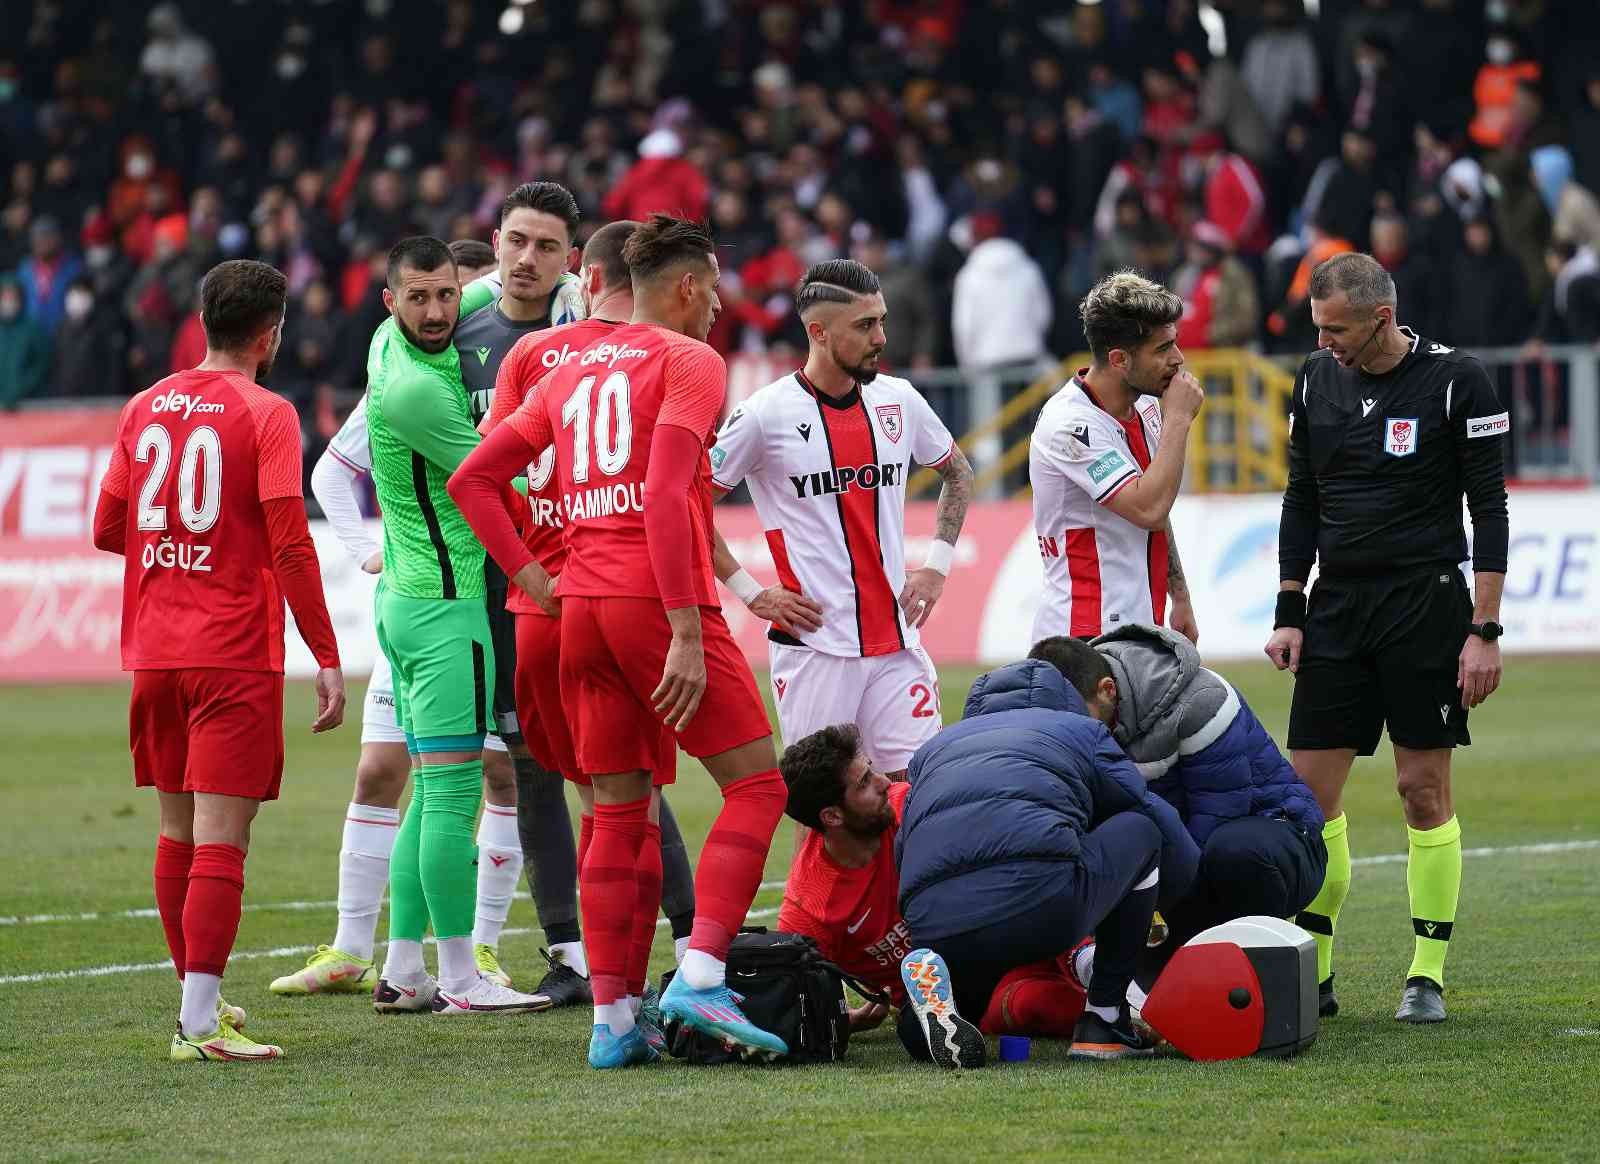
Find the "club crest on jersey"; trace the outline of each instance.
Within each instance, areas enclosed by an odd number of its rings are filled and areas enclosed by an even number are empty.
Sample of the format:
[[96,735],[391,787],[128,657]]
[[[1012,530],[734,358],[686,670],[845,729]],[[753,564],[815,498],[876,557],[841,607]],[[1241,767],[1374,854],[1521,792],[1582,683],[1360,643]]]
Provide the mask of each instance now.
[[1418,438],[1417,426],[1419,418],[1386,418],[1384,449],[1386,453],[1398,457],[1408,456],[1416,451]]
[[899,403],[879,404],[875,409],[881,427],[884,433],[891,441],[896,443],[900,440],[903,430],[902,407]]

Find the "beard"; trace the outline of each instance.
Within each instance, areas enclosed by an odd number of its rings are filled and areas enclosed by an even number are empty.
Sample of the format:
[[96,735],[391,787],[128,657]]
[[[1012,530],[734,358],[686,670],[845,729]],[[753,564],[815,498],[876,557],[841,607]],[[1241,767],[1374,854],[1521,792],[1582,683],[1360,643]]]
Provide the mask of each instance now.
[[[851,365],[844,362],[835,354],[830,352],[831,357],[838,368],[858,383],[862,385],[870,384],[876,377],[879,370],[876,363],[869,365],[865,364]],[[868,359],[877,359],[882,353],[875,353],[866,357]]]
[[398,328],[407,341],[425,353],[430,354],[438,354],[447,349],[453,338],[454,326],[449,327],[441,339],[429,341],[410,329],[397,313],[394,318]]
[[843,809],[844,819],[841,826],[848,832],[859,839],[868,840],[880,836],[894,824],[893,808],[886,798],[880,813],[870,815],[858,814],[848,809]]
[[1126,385],[1139,396],[1154,396],[1158,398],[1164,394],[1170,384],[1172,377],[1158,370],[1147,377],[1142,377],[1143,383],[1136,381],[1131,375],[1125,378]]
[[254,379],[258,384],[263,383],[268,379],[275,365],[276,358],[281,346],[281,339],[269,351],[264,359],[258,364],[255,372]]

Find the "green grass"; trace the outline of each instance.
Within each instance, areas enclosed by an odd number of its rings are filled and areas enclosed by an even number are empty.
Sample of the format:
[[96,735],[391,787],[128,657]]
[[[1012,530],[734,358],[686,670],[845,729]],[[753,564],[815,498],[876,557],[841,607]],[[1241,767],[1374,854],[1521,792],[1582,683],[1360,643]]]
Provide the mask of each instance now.
[[[274,999],[264,984],[303,960],[293,955],[235,961],[227,996],[250,1010],[251,1029],[286,1046],[288,1059],[265,1067],[176,1066],[164,1057],[178,994],[171,972],[141,971],[0,986],[0,1156],[33,1159],[152,1159],[205,1156],[275,1160],[504,1158],[536,1151],[554,1158],[923,1159],[977,1158],[1400,1159],[1594,1159],[1600,1152],[1600,955],[1594,940],[1600,850],[1470,856],[1449,973],[1450,1022],[1439,1028],[1405,1028],[1391,1019],[1410,950],[1403,863],[1360,865],[1340,929],[1339,986],[1344,1010],[1300,1059],[1204,1065],[1177,1060],[1089,1066],[1067,1062],[1063,1045],[1035,1041],[1033,1061],[954,1078],[909,1063],[889,1029],[858,1039],[844,1063],[827,1067],[694,1069],[681,1064],[607,1075],[584,1066],[589,1015],[570,1011],[506,1020],[378,1019],[361,998]],[[0,769],[0,916],[147,909],[156,804],[130,787],[124,688],[114,687],[0,689],[7,762]],[[1454,788],[1468,848],[1600,838],[1600,770],[1595,763],[1595,660],[1511,660],[1507,687],[1473,718],[1476,745],[1458,755]],[[308,689],[292,685],[285,797],[259,816],[249,863],[247,905],[332,899],[342,815],[350,790],[358,726],[311,738]],[[0,926],[0,977],[160,961],[167,956],[155,919],[108,917]],[[1347,797],[1356,857],[1404,852],[1405,838],[1387,755],[1360,764]],[[334,918],[328,909],[247,911],[236,949],[248,953],[329,940]],[[689,763],[671,798],[694,849],[703,838],[716,804],[710,781]],[[1228,669],[1269,728],[1285,724],[1289,682],[1262,668]],[[507,936],[501,951],[512,974],[535,972],[539,933]],[[946,674],[946,707],[956,715],[972,674]],[[791,842],[785,825],[767,876],[781,879]],[[534,927],[532,905],[518,900],[510,925]],[[664,936],[654,964],[671,961]],[[769,890],[755,908],[777,906]]]

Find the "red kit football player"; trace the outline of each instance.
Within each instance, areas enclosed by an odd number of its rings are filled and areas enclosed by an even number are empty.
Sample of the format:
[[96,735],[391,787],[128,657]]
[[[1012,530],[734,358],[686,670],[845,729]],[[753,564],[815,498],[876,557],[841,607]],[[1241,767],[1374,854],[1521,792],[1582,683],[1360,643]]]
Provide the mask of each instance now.
[[660,1004],[661,1012],[755,1057],[786,1053],[784,1041],[748,1022],[725,981],[725,956],[759,886],[785,797],[766,716],[751,673],[721,615],[713,574],[709,449],[725,397],[726,367],[703,339],[719,311],[718,267],[711,237],[700,225],[658,214],[636,231],[624,249],[636,301],[632,321],[560,367],[462,464],[450,481],[451,494],[507,576],[530,595],[544,595],[549,576],[515,531],[499,489],[554,444],[567,556],[555,593],[561,601],[561,691],[573,722],[578,764],[592,782],[596,801],[594,834],[579,879],[596,1009],[589,1059],[597,1069],[649,1062],[657,1057],[625,1001],[626,966],[636,906],[638,874],[662,724],[674,730],[680,747],[703,761],[725,799],[701,853],[696,880],[697,915],[683,963]]
[[262,801],[277,799],[283,769],[284,600],[318,665],[316,732],[343,722],[344,682],[302,497],[300,431],[294,406],[255,382],[266,377],[280,343],[286,296],[285,275],[262,262],[223,262],[206,275],[200,295],[207,354],[200,366],[168,377],[128,401],[98,501],[94,527],[95,547],[125,556],[121,642],[122,666],[133,673],[129,731],[137,786],[158,789],[160,825],[154,871],[155,897],[171,955],[183,984],[179,1026],[169,1049],[172,1060],[248,1061],[281,1057],[282,1049],[243,1036],[244,1013],[220,1000],[220,984],[238,929],[250,825]]
[[[576,859],[563,868],[542,867],[539,877],[546,882],[565,873],[573,901],[577,898],[576,878],[594,833],[594,794],[578,763],[559,682],[560,646],[559,601],[549,592],[538,600],[512,586],[506,606],[515,615],[517,667],[514,686],[519,720],[530,750],[543,769],[558,773],[577,788],[582,808]],[[512,414],[545,376],[624,324],[634,314],[631,281],[621,251],[639,223],[623,220],[601,226],[584,247],[583,272],[588,318],[524,336],[508,353],[497,374],[494,397],[482,431],[490,432]],[[636,872],[639,897],[627,966],[626,997],[636,1015],[645,1007],[649,953],[655,937],[655,918],[669,873],[677,901],[690,900],[690,910],[673,915],[674,936],[682,957],[692,925],[692,874],[679,830],[658,788],[674,781],[677,744],[664,724],[646,835]],[[555,473],[555,449],[552,444],[528,468],[527,500],[508,486],[501,494],[519,527],[528,550],[554,580],[563,572],[566,558],[560,484]],[[580,941],[552,938],[552,954],[582,974],[582,1002],[590,1002],[587,961]],[[556,820],[539,822],[560,845],[560,830],[571,829],[563,807]],[[671,834],[673,865],[667,869],[662,830]],[[542,863],[546,855],[529,850],[528,859]],[[564,841],[570,854],[570,830]]]

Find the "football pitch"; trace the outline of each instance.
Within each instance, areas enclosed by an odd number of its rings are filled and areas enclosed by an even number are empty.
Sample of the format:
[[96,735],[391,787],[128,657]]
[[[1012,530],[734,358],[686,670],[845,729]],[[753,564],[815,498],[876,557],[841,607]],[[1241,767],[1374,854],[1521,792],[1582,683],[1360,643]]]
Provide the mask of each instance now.
[[[337,853],[359,737],[359,685],[343,729],[312,738],[310,686],[290,684],[284,799],[263,809],[253,832],[243,919],[224,994],[249,1011],[249,1033],[285,1046],[286,1060],[262,1065],[170,1064],[166,1055],[178,998],[149,887],[157,815],[154,795],[133,790],[126,744],[126,687],[0,688],[6,759],[0,771],[0,1123],[6,1159],[496,1160],[533,1152],[549,1159],[843,1159],[1531,1160],[1600,1158],[1600,946],[1593,935],[1600,912],[1600,661],[1510,657],[1504,688],[1473,716],[1474,746],[1457,754],[1454,791],[1467,851],[1462,898],[1448,969],[1446,1025],[1416,1028],[1392,1020],[1412,945],[1405,890],[1405,835],[1387,750],[1359,765],[1348,796],[1355,881],[1340,923],[1337,981],[1342,1010],[1303,1057],[1206,1065],[1175,1058],[1116,1064],[1069,1063],[1064,1044],[1034,1041],[1032,1060],[959,1076],[909,1062],[889,1026],[856,1039],[843,1063],[814,1067],[690,1067],[680,1062],[610,1074],[587,1069],[588,1009],[495,1019],[375,1016],[363,996],[275,999],[265,985],[332,937]],[[1263,665],[1224,668],[1280,741],[1291,685]],[[501,959],[520,985],[538,980],[542,939],[525,895],[514,904]],[[695,851],[717,806],[712,782],[688,760],[669,796]],[[773,922],[792,841],[784,823],[751,922]],[[973,670],[945,672],[945,717],[958,718]],[[672,961],[664,928],[651,963],[656,974]]]

